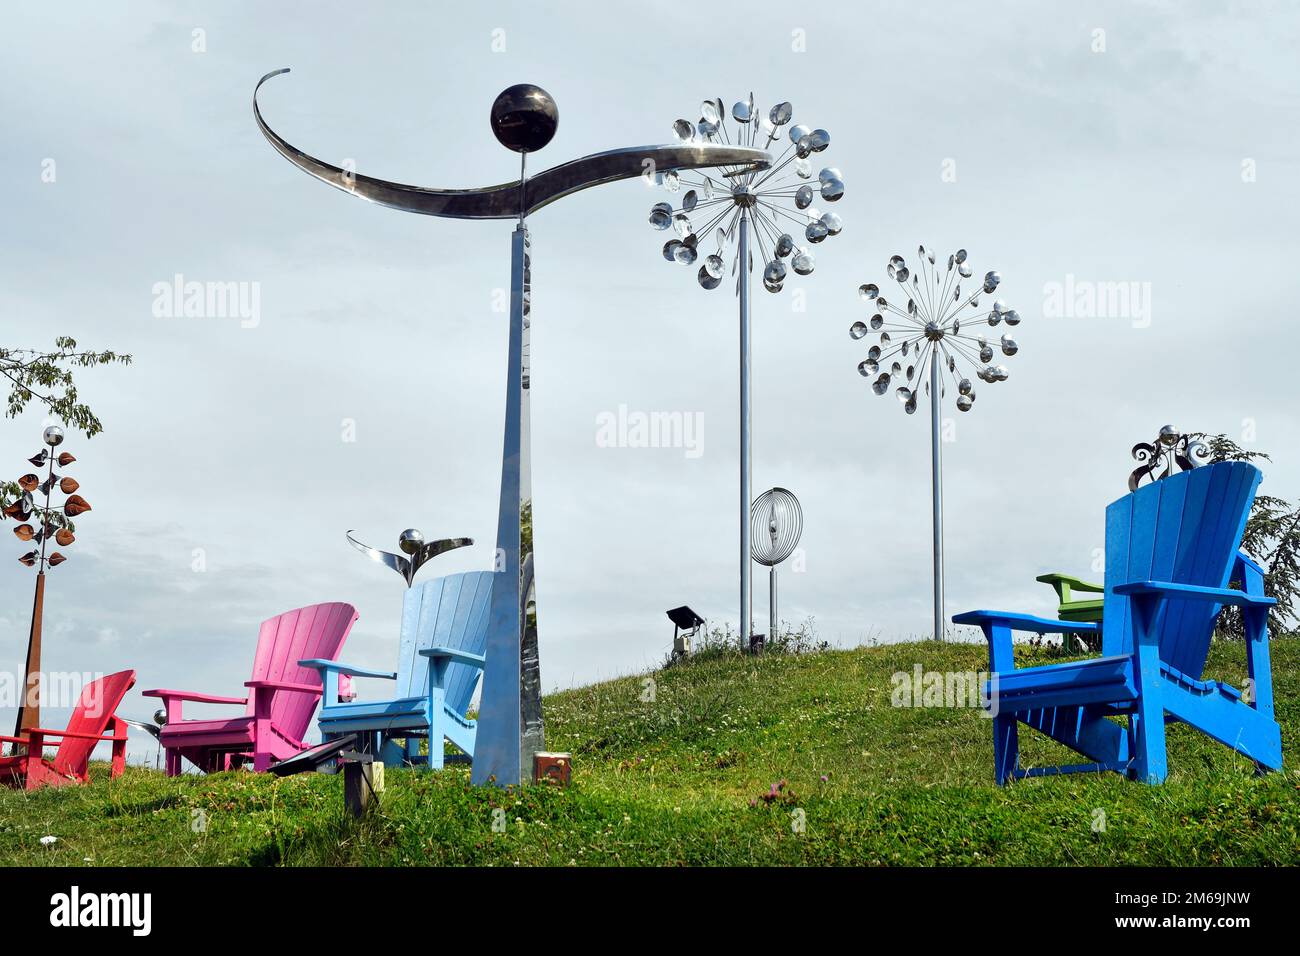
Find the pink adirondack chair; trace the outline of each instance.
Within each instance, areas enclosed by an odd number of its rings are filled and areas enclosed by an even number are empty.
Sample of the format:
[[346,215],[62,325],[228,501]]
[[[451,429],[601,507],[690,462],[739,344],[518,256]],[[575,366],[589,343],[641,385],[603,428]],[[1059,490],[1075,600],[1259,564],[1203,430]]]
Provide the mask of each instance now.
[[[23,737],[0,736],[0,742],[25,746],[25,752],[0,757],[0,783],[16,788],[34,790],[44,786],[58,786],[89,783],[88,764],[91,753],[100,741],[113,742],[110,778],[117,778],[124,771],[127,724],[116,715],[116,710],[125,694],[135,681],[135,671],[126,670],[93,681],[84,687],[65,731],[41,728],[32,729]],[[43,755],[46,737],[61,738],[54,759],[46,759]]]
[[[247,697],[230,697],[167,689],[144,690],[144,695],[163,698],[167,718],[159,739],[166,753],[166,772],[170,777],[181,773],[182,756],[207,773],[239,766],[251,758],[255,772],[266,771],[272,763],[298,754],[306,745],[303,739],[323,690],[319,671],[297,665],[299,660],[313,658],[335,659],[359,615],[353,606],[345,603],[324,603],[286,612],[261,624],[252,678],[244,684],[253,692]],[[183,701],[246,706],[246,713],[240,717],[211,719],[182,719]]]

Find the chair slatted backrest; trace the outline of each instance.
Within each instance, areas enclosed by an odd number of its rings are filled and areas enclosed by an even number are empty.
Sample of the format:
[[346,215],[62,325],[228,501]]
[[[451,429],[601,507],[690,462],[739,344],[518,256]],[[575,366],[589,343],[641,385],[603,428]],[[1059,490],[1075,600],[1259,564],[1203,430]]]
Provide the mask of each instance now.
[[[482,655],[485,651],[490,597],[494,573],[489,571],[459,573],[433,579],[407,590],[404,601],[398,664],[397,695],[401,698],[424,696],[427,688],[429,659],[419,654],[419,650],[441,645]],[[448,666],[445,686],[447,706],[463,716],[469,706],[481,673],[480,669],[459,663],[453,663]]]
[[[319,670],[299,666],[298,660],[317,658],[335,660],[359,614],[351,604],[331,602],[309,606],[286,612],[266,621],[261,625],[252,679],[295,683],[322,686]],[[302,741],[320,698],[297,692],[276,691],[271,706],[271,719],[280,732]],[[254,696],[250,689],[247,714],[254,713]]]
[[[98,679],[85,685],[67,726],[67,731],[100,736],[104,734],[125,694],[135,682],[135,670],[125,670]],[[63,737],[53,760],[53,766],[59,772],[66,775],[84,776],[90,756],[99,741]]]
[[[1218,462],[1152,482],[1108,506],[1106,514],[1106,560],[1104,608],[1103,653],[1108,655],[1133,653],[1134,634],[1131,601],[1112,590],[1121,583],[1150,580],[1219,588],[1227,587],[1261,473],[1247,462]],[[1160,659],[1190,677],[1201,677],[1220,604],[1175,599],[1166,601],[1154,625],[1160,636]]]

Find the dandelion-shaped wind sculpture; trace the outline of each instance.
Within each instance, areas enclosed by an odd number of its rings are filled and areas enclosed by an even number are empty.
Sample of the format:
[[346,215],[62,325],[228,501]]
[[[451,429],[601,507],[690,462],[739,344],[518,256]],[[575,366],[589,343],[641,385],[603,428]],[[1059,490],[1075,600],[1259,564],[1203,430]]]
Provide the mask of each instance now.
[[986,273],[981,284],[966,294],[962,283],[973,275],[963,248],[948,257],[946,271],[937,268],[935,251],[919,246],[916,270],[911,269],[901,255],[890,257],[886,273],[901,289],[899,306],[874,283],[862,284],[858,294],[874,310],[868,321],[854,321],[849,334],[856,341],[877,337],[858,366],[859,373],[870,380],[875,394],[885,395],[892,391],[908,415],[916,411],[919,391],[927,393],[931,407],[934,586],[934,639],[942,640],[944,629],[941,449],[940,440],[940,406],[946,390],[945,378],[950,379],[956,391],[956,408],[964,413],[972,408],[977,394],[969,375],[989,384],[1007,380],[1009,373],[1004,364],[994,364],[995,355],[1014,356],[1020,347],[1010,334],[994,332],[999,326],[1014,327],[1020,323],[1020,315],[999,298],[986,307],[980,306],[980,295],[993,295],[1001,281],[996,271]]
[[819,200],[832,204],[841,198],[845,189],[839,169],[824,167],[814,176],[813,156],[826,150],[831,140],[827,130],[792,124],[793,108],[789,102],[780,102],[765,113],[756,108],[752,92],[747,99],[733,105],[730,115],[736,126],[731,131],[721,99],[704,100],[699,121],[677,119],[673,129],[681,142],[721,143],[769,149],[787,127],[788,144],[767,169],[726,166],[694,170],[689,174],[674,170],[655,175],[658,183],[681,197],[673,202],[656,202],[648,218],[653,228],[676,233],[662,248],[666,261],[697,267],[696,279],[706,291],[718,288],[729,271],[736,277],[740,333],[740,502],[741,644],[746,648],[752,632],[749,517],[751,501],[750,326],[749,279],[755,261],[750,242],[757,244],[764,286],[771,293],[780,293],[790,272],[804,277],[814,272],[815,258],[809,247],[842,232],[841,218],[834,212],[821,212],[814,204]]

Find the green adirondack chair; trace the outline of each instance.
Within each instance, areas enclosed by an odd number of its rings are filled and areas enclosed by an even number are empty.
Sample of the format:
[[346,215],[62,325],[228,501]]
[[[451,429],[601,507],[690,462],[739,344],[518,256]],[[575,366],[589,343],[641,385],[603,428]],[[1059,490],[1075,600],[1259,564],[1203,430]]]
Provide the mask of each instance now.
[[[1057,612],[1059,620],[1077,622],[1101,622],[1103,618],[1104,585],[1084,581],[1076,577],[1058,572],[1052,572],[1037,576],[1036,581],[1048,584],[1055,589],[1059,604]],[[1076,592],[1100,595],[1096,598],[1077,598]]]

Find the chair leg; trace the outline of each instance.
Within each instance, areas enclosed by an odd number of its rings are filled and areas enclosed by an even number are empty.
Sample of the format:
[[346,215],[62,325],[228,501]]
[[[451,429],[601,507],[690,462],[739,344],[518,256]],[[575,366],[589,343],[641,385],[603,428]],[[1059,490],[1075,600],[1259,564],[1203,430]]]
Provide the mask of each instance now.
[[441,705],[432,713],[429,723],[428,748],[428,767],[432,770],[441,770],[444,766],[444,755],[445,747],[441,719]]
[[174,777],[180,775],[181,771],[181,755],[179,751],[175,749],[169,748],[165,750],[165,772],[168,777]]
[[1135,745],[1134,776],[1138,781],[1153,785],[1163,783],[1167,776],[1165,722],[1158,687],[1145,687],[1139,699],[1137,709],[1131,718]]
[[1001,786],[1014,777],[1014,772],[1018,765],[1018,734],[1017,719],[1014,714],[999,714],[993,721],[995,768],[996,783]]
[[113,735],[115,739],[112,746],[111,779],[121,776],[124,771],[128,728],[124,721],[115,716],[112,721]]

